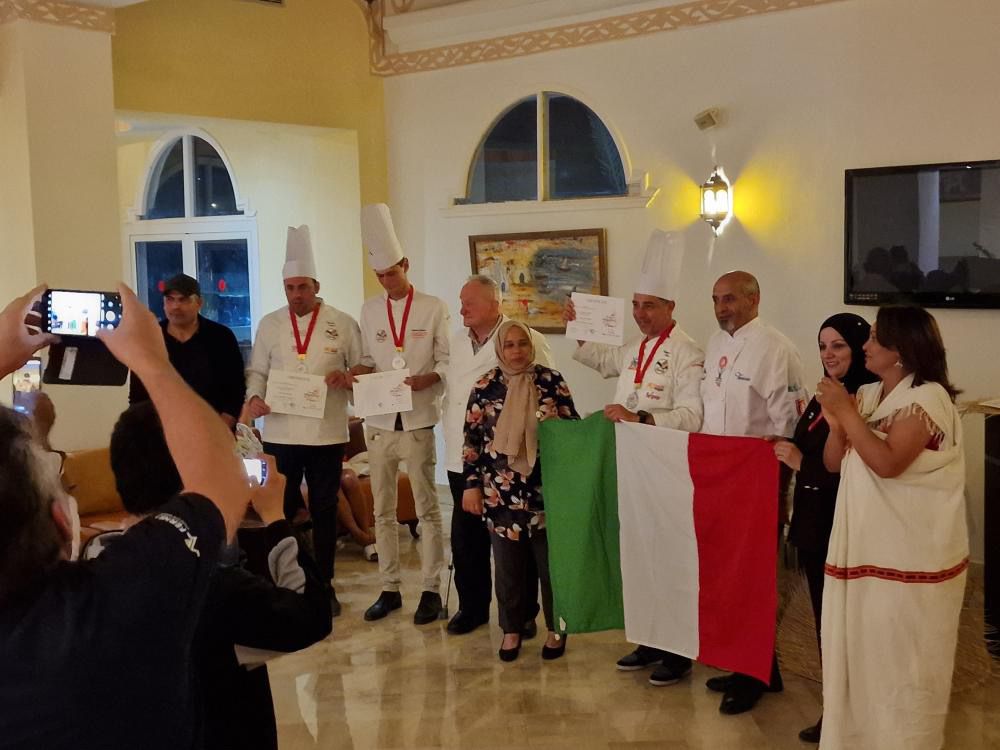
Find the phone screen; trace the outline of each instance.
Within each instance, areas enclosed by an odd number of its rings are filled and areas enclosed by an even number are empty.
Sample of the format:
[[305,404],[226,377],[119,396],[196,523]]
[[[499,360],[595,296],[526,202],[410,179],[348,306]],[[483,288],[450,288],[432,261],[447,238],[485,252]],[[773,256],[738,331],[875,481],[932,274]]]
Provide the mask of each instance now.
[[263,484],[267,475],[267,465],[263,459],[254,459],[244,458],[243,460],[246,471],[249,478],[253,478],[257,480],[258,484]]
[[32,358],[12,374],[13,394],[13,406],[16,411],[23,413],[27,412],[32,394],[41,390],[41,360],[37,358]]
[[46,322],[48,331],[61,336],[81,336],[94,337],[101,328],[115,328],[120,324],[122,313],[122,305],[120,295],[113,292],[97,292],[62,290],[55,289],[46,292],[46,305],[47,311]]

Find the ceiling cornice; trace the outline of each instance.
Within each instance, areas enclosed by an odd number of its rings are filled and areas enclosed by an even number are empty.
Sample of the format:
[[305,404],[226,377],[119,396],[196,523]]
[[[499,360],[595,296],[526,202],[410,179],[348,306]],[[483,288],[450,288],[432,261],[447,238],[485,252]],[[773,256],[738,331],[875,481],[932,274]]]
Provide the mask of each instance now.
[[[529,8],[533,16],[526,16],[527,6],[520,0],[503,0],[486,3],[476,0],[423,10],[411,10],[388,19],[384,16],[387,0],[357,1],[367,16],[370,40],[370,65],[373,73],[382,76],[395,76],[507,59],[556,50],[625,39],[646,34],[697,27],[708,24],[829,4],[846,0],[690,0],[686,2],[629,2],[625,0],[595,0],[567,5],[564,0],[535,0]],[[406,43],[452,38],[456,41],[418,49],[407,49],[392,38],[393,29],[398,30]],[[558,14],[560,5],[565,8],[587,7],[587,14],[569,11]]]
[[0,25],[22,19],[41,22],[87,30],[114,33],[114,8],[74,3],[63,0],[0,0]]

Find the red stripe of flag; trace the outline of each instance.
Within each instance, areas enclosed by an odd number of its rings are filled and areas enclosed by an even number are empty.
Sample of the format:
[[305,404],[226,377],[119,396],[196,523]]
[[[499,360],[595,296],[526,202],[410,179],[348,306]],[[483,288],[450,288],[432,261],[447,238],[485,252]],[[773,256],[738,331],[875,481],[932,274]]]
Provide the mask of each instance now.
[[694,488],[694,518],[699,558],[699,611],[700,661],[769,681],[776,628],[777,593],[776,589],[778,464],[770,444],[760,438],[737,438],[692,433],[688,443],[688,461]]

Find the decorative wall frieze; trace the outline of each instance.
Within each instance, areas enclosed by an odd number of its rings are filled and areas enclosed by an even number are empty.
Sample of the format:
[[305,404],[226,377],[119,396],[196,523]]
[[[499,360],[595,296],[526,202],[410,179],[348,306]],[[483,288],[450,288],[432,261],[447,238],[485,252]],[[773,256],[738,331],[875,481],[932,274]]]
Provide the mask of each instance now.
[[113,8],[91,6],[58,0],[0,0],[0,24],[9,23],[19,19],[30,20],[88,30],[114,33],[114,12]]
[[823,5],[846,0],[698,0],[598,19],[425,49],[393,53],[384,29],[385,2],[393,2],[393,9],[406,0],[375,0],[371,4],[358,0],[367,17],[370,40],[370,64],[372,73],[382,76],[393,76],[495,61],[661,32],[702,26],[707,24]]

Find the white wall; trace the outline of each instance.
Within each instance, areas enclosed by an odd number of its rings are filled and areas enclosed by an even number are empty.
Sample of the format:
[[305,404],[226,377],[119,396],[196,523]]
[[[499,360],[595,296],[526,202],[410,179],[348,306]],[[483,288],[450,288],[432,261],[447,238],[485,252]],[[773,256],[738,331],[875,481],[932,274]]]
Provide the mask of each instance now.
[[[0,249],[3,266],[0,284],[3,302],[43,281],[54,287],[109,289],[120,276],[117,245],[118,227],[116,219],[117,185],[115,176],[110,36],[106,33],[22,20],[0,26],[0,207]],[[63,386],[45,386],[55,404],[58,417],[51,441],[55,446],[66,450],[105,444],[114,418],[126,401],[122,389]],[[9,380],[0,383],[0,400],[10,403]]]
[[[1000,99],[995,93],[995,30],[1000,24],[1000,4],[992,0],[850,0],[840,3],[480,65],[387,79],[385,85],[391,202],[398,231],[412,260],[416,282],[457,309],[457,292],[469,269],[467,237],[472,234],[602,226],[608,229],[611,294],[628,297],[649,231],[654,227],[685,231],[687,249],[676,315],[688,333],[704,343],[715,327],[710,301],[711,283],[724,271],[742,267],[758,275],[763,290],[762,315],[782,328],[799,346],[812,378],[822,373],[814,349],[818,325],[827,315],[842,310],[844,174],[846,168],[998,158]],[[576,95],[600,114],[626,147],[631,164],[648,171],[662,193],[650,209],[583,211],[451,218],[438,210],[463,191],[469,162],[485,127],[510,103],[541,88]],[[948,349],[951,372],[967,399],[998,394],[1000,361],[984,343],[994,340],[1000,313],[993,311],[936,311]],[[733,181],[737,218],[712,248],[708,227],[698,222],[695,185],[705,179],[717,160]],[[554,350],[582,409],[595,410],[610,397],[612,386],[569,360],[572,343],[552,336]],[[969,476],[975,556],[981,558],[982,508],[981,427],[970,417]],[[706,134],[696,130],[691,116],[711,105],[725,110],[725,125]],[[873,309],[854,308],[870,318]]]

